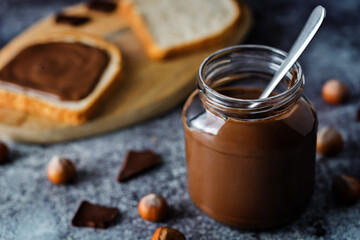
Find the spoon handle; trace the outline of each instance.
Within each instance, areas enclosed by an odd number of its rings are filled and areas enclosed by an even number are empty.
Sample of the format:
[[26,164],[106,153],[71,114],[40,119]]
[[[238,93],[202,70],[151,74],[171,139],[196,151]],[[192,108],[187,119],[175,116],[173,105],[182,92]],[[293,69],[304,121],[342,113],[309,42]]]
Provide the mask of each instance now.
[[300,34],[292,47],[289,52],[288,56],[281,65],[279,69],[275,74],[272,79],[259,98],[261,99],[266,98],[269,96],[279,83],[292,66],[294,64],[305,49],[319,28],[325,16],[325,9],[321,6],[317,6],[312,12]]

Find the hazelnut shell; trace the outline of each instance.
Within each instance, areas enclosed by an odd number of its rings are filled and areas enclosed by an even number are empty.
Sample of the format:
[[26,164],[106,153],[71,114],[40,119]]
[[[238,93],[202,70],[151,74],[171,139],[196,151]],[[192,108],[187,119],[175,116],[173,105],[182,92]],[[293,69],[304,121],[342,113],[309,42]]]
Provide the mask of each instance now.
[[179,231],[175,229],[168,227],[161,227],[156,230],[151,239],[152,240],[185,240],[185,236]]

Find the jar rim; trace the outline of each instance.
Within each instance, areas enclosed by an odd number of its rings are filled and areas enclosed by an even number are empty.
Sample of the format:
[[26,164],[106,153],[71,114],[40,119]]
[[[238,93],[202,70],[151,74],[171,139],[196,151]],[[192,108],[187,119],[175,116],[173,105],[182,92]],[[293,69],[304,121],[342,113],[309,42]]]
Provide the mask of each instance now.
[[220,55],[227,52],[234,52],[238,50],[261,50],[271,52],[277,54],[282,57],[286,58],[288,54],[286,52],[279,49],[263,45],[251,44],[244,44],[240,45],[237,45],[224,48],[217,51],[211,54],[206,58],[204,60],[201,64],[198,73],[198,77],[200,81],[201,85],[199,86],[200,90],[204,90],[217,98],[220,98],[229,101],[240,103],[256,103],[260,104],[272,101],[280,100],[289,95],[301,87],[301,86],[305,81],[303,75],[302,69],[298,61],[295,62],[294,65],[297,71],[296,77],[296,81],[289,88],[282,92],[278,94],[261,99],[245,99],[235,98],[222,94],[215,90],[206,83],[203,77],[203,74],[205,70],[206,65],[210,62],[215,58]]

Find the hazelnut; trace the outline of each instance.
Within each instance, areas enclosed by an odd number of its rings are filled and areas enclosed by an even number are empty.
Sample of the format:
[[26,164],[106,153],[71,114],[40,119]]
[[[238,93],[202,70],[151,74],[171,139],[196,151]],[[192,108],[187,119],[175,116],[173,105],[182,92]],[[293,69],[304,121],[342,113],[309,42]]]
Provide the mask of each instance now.
[[148,221],[157,222],[163,220],[167,215],[169,207],[165,198],[158,194],[150,193],[142,198],[139,203],[138,206],[139,215],[144,219]]
[[322,89],[322,96],[324,100],[328,103],[333,104],[339,104],[343,103],[347,101],[349,97],[349,90],[347,86],[342,82],[336,79],[331,79],[325,83]]
[[57,184],[64,184],[68,182],[75,176],[76,170],[74,164],[68,159],[63,158],[58,156],[54,156],[50,161],[47,167],[47,174],[48,178],[52,183]]
[[0,142],[0,165],[3,164],[4,164],[8,161],[9,151],[8,147],[2,142]]
[[350,205],[355,203],[359,200],[360,196],[360,184],[358,180],[353,177],[345,175],[341,175],[334,178],[332,185],[332,192],[335,199],[340,202],[345,204],[349,204]]
[[185,240],[185,236],[179,231],[175,229],[168,227],[161,227],[156,230],[151,239],[152,240]]
[[325,156],[333,156],[339,153],[343,147],[344,144],[343,139],[339,132],[334,128],[330,126],[326,126],[319,131],[317,135],[317,141],[316,148],[318,152],[319,153]]

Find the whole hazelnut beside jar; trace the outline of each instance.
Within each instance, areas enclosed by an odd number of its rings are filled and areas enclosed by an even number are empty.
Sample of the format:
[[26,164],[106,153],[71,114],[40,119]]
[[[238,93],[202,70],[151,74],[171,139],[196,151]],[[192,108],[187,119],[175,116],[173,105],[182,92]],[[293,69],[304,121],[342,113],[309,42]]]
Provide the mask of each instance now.
[[48,178],[53,184],[64,184],[69,182],[75,176],[76,170],[74,165],[71,160],[57,156],[54,156],[50,161],[47,166],[47,170],[46,170]]
[[142,198],[139,203],[138,206],[138,211],[140,216],[147,221],[158,222],[162,220],[167,216],[168,210],[169,209],[168,204],[165,198],[158,194],[152,193],[150,193]]
[[168,227],[161,227],[156,230],[151,239],[152,240],[185,240],[185,236],[179,231],[175,229]]
[[359,181],[355,178],[350,176],[345,175],[341,175],[334,178],[332,186],[332,192],[335,199],[339,202],[350,205],[355,203],[359,200],[360,196],[360,185]]
[[327,81],[324,85],[322,89],[322,96],[323,98],[327,103],[334,104],[334,105],[343,103],[347,101],[349,97],[349,90],[347,86],[341,81],[336,79],[332,79]]
[[317,142],[316,146],[317,152],[325,156],[332,156],[336,155],[342,150],[344,143],[343,139],[340,133],[334,128],[330,126],[326,126],[319,131],[317,135]]

